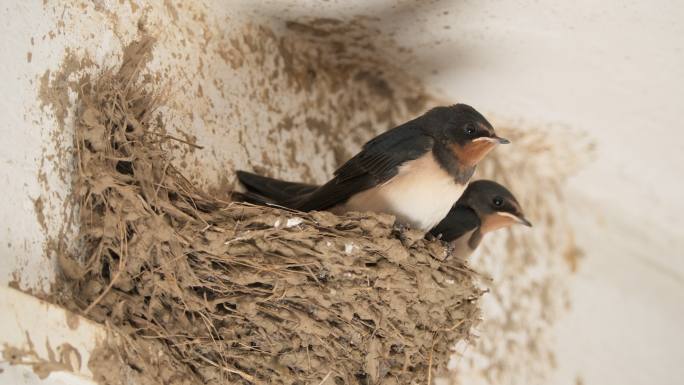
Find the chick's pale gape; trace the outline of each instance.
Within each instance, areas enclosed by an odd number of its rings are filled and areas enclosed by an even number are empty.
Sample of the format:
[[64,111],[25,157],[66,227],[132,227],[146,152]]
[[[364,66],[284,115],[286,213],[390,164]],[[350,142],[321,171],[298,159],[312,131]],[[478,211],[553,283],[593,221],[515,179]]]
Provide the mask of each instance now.
[[360,152],[335,171],[333,178],[323,185],[312,189],[297,190],[295,195],[272,194],[268,186],[258,186],[265,178],[239,170],[238,177],[246,187],[251,200],[260,203],[273,203],[300,211],[329,210],[338,213],[350,211],[367,211],[388,213],[396,217],[398,223],[422,230],[427,231],[442,220],[465,189],[478,164],[497,144],[510,142],[497,136],[491,124],[478,112],[468,105],[458,104],[451,106],[434,108],[417,118],[389,130],[366,143]]

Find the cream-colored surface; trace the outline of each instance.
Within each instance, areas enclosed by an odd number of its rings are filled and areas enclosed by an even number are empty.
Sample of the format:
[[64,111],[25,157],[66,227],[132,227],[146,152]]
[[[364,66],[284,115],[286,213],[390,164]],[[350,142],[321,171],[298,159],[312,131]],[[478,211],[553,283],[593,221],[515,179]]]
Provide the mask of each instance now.
[[439,166],[433,154],[430,154],[406,163],[400,167],[397,175],[381,186],[359,193],[350,198],[340,211],[372,211],[390,213],[396,216],[398,221],[414,228],[426,231],[432,228],[444,218],[450,209],[463,192],[466,186],[457,184],[452,176]]
[[[25,355],[19,359],[23,364],[11,365],[6,362],[0,362],[0,383],[7,384],[30,383],[56,384],[69,383],[94,384],[90,379],[92,375],[87,365],[92,351],[108,337],[106,331],[102,326],[59,307],[8,287],[0,286],[0,331],[0,351],[10,348],[14,348],[24,351]],[[42,382],[38,379],[30,367],[35,364],[46,367],[50,365],[54,368]]]
[[[584,130],[596,143],[596,156],[572,181],[566,192],[568,211],[582,253],[577,272],[570,276],[566,309],[561,315],[553,308],[540,308],[551,318],[560,317],[549,342],[553,344],[551,377],[547,380],[513,381],[513,374],[494,382],[475,373],[467,383],[537,383],[562,385],[643,384],[680,384],[684,375],[684,331],[684,199],[684,138],[681,115],[684,92],[684,3],[671,0],[633,2],[615,1],[484,1],[451,3],[448,20],[443,23],[448,29],[428,27],[435,14],[448,7],[444,1],[427,12],[420,22],[430,34],[399,32],[398,39],[416,47],[416,68],[428,82],[450,96],[471,103],[499,116],[493,123],[497,128],[504,124],[548,127],[548,131]],[[510,373],[526,373],[533,377],[540,364],[518,366],[511,354],[497,366]],[[496,304],[487,308],[490,316],[514,322],[524,315],[502,313],[503,308]],[[537,350],[539,342],[517,333],[510,338]],[[514,279],[535,282],[543,272],[538,268]],[[516,156],[516,141],[496,150],[506,156]],[[538,218],[529,217],[536,227],[514,229],[517,234],[538,232]],[[492,356],[474,354],[483,369],[492,364]],[[483,261],[481,266],[498,266],[509,261],[493,254],[491,263]],[[536,303],[531,297],[519,300],[537,310],[544,303]],[[426,42],[434,39],[443,41],[436,50]],[[498,241],[496,233],[484,241],[488,246]],[[550,321],[540,319],[540,329]],[[544,185],[531,188],[546,190]]]

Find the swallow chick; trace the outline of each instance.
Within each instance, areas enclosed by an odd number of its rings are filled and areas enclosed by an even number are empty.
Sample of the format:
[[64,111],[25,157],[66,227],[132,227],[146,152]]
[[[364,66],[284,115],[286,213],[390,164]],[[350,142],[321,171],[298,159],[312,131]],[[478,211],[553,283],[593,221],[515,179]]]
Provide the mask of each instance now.
[[477,163],[499,144],[510,143],[505,139],[497,136],[491,124],[475,109],[465,104],[434,108],[417,118],[389,130],[366,143],[361,151],[336,170],[333,178],[323,185],[290,197],[270,195],[268,189],[258,187],[267,180],[255,174],[239,171],[238,178],[245,186],[248,192],[254,192],[253,198],[262,197],[264,201],[300,211],[328,210],[339,214],[350,211],[389,213],[395,216],[398,224],[421,230],[427,231],[442,220],[465,189],[476,168]]
[[477,248],[485,234],[489,233],[498,229],[520,224],[531,227],[531,223],[526,219],[518,202],[510,191],[498,183],[488,180],[479,180],[470,183],[468,187],[444,219],[436,226],[430,230],[430,234],[448,243],[449,255],[464,258],[468,256]]

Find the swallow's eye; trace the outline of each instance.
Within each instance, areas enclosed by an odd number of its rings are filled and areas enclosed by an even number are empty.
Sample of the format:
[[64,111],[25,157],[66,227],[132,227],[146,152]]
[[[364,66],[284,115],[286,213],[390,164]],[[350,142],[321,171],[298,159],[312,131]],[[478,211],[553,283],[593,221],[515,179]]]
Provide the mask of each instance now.
[[464,128],[464,132],[468,135],[473,135],[475,132],[475,128],[473,124],[469,123],[467,124],[466,124]]
[[504,202],[502,198],[500,197],[495,197],[492,201],[495,207],[502,207]]

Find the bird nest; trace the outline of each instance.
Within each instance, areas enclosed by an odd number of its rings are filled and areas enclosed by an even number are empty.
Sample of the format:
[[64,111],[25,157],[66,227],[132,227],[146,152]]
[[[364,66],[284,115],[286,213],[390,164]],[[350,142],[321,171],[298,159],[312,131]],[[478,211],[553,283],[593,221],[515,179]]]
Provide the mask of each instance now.
[[[174,139],[166,133],[156,111],[164,99],[140,74],[141,62],[128,52],[120,69],[106,71],[82,86],[76,136],[77,158],[75,194],[80,204],[81,257],[60,257],[61,270],[72,296],[68,301],[85,315],[113,326],[141,344],[151,339],[161,346],[189,383],[262,383],[285,384],[324,383],[423,383],[445,366],[457,341],[466,340],[479,315],[477,300],[482,294],[474,282],[474,275],[461,260],[445,259],[445,250],[438,241],[426,241],[416,232],[395,233],[392,216],[354,213],[340,217],[326,212],[304,213],[224,201],[212,197],[194,185],[173,166],[167,147]],[[129,363],[137,372],[148,370],[141,364]]]

